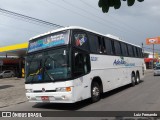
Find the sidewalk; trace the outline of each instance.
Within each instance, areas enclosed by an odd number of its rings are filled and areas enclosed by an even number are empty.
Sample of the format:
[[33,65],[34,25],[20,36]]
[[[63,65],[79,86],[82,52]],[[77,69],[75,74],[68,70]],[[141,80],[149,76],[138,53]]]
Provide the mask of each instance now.
[[24,81],[25,83],[24,79],[20,78],[6,78],[4,79],[0,79],[0,108],[16,104],[21,103],[27,101],[27,99],[25,95],[25,89],[24,85],[25,87]]
[[147,69],[146,71],[145,69],[145,74],[148,73],[153,73],[153,69]]

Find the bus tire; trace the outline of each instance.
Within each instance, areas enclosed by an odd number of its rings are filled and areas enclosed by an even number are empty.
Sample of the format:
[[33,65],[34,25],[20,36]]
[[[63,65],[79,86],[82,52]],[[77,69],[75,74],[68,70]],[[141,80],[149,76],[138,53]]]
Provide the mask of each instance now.
[[91,86],[91,100],[93,103],[99,101],[100,99],[100,87],[98,83],[97,82],[93,82]]
[[136,82],[136,78],[134,74],[132,74],[131,79],[131,85],[132,87],[135,86]]
[[137,71],[136,78],[136,85],[140,83],[140,76],[138,72]]

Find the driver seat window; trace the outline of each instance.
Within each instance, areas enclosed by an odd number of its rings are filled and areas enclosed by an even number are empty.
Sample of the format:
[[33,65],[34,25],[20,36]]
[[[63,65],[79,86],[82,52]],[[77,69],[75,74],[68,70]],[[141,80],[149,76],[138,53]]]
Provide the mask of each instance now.
[[89,55],[84,53],[79,52],[75,52],[74,55],[74,75],[75,77],[80,76],[86,74],[90,71],[90,62]]

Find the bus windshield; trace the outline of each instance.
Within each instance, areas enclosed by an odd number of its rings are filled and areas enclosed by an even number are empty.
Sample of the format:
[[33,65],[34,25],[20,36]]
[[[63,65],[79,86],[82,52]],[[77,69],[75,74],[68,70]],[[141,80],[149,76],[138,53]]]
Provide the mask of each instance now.
[[49,82],[53,82],[59,80],[64,80],[70,78],[71,74],[71,67],[69,57],[69,50],[65,48],[62,48],[58,49],[52,49],[48,51],[45,51],[43,52],[30,55],[29,54],[26,58],[26,83],[34,83]]

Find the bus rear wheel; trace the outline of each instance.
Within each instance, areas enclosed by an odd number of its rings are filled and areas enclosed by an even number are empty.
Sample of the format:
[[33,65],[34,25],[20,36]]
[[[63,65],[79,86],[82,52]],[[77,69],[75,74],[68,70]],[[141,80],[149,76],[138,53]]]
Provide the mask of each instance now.
[[136,75],[136,84],[139,84],[140,82],[140,77],[138,72]]
[[92,102],[96,102],[100,100],[100,87],[98,83],[97,82],[93,82],[91,86],[91,100]]
[[136,82],[136,78],[134,74],[132,74],[131,79],[131,86],[135,86]]

